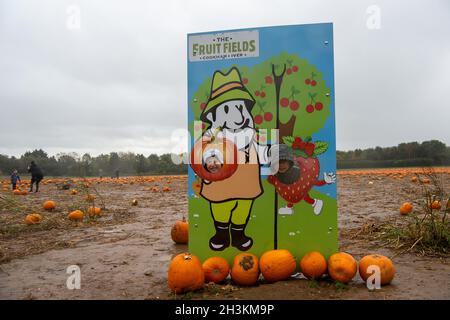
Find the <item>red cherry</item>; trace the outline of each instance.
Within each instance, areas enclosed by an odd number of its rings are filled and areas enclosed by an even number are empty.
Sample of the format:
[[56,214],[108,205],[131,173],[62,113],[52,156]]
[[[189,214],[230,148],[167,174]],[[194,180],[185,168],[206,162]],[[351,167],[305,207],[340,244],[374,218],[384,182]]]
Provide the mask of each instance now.
[[311,86],[316,86],[317,82],[314,80],[311,81]]
[[263,117],[260,115],[258,115],[254,117],[254,122],[257,124],[261,124],[263,121]]
[[296,111],[299,107],[299,105],[298,101],[294,100],[290,103],[290,108],[292,111]]
[[316,104],[315,102],[315,108],[318,112],[319,111],[323,109],[323,104],[321,102],[317,102]]
[[273,118],[273,116],[271,112],[265,112],[264,116],[264,120],[270,122]]
[[266,76],[265,78],[265,82],[268,84],[272,84],[273,82],[273,80],[271,76]]
[[298,70],[298,66],[293,66],[292,69],[293,72],[297,72]]
[[306,110],[308,113],[312,113],[314,110],[314,106],[312,104],[308,104],[310,105],[307,105]]
[[261,98],[263,98],[267,95],[266,94],[264,91],[260,93]]
[[247,78],[243,78],[242,81],[243,84],[247,84],[248,83],[248,79]]
[[205,109],[206,105],[206,103],[201,103],[200,105],[200,109],[203,110]]
[[311,80],[309,78],[305,80],[305,84],[309,85],[311,82]]
[[280,99],[280,103],[282,107],[288,107],[290,102],[288,98],[285,97]]
[[258,91],[255,91],[255,96],[259,96],[260,95],[260,91],[256,90]]
[[290,68],[289,67],[286,71],[286,72],[289,76],[292,72],[292,69]]

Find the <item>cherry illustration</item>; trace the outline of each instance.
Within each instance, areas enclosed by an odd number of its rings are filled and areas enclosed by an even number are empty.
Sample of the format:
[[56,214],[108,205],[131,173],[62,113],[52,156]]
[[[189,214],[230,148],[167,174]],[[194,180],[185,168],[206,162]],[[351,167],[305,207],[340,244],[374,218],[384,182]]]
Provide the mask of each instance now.
[[316,102],[315,104],[315,108],[318,112],[319,111],[323,109],[323,104],[320,102]]
[[270,122],[273,118],[273,116],[271,112],[265,112],[264,115],[264,120]]
[[307,105],[306,110],[308,113],[312,113],[314,110],[314,106],[312,104],[308,104],[310,105]]
[[298,101],[294,100],[290,103],[290,108],[293,112],[294,111],[298,110],[299,106],[300,106]]
[[247,84],[248,83],[248,79],[247,78],[243,78],[242,81],[243,84]]
[[292,74],[292,69],[290,68],[289,67],[286,71],[286,72],[288,75]]
[[263,98],[267,95],[266,94],[263,90],[260,94],[260,97]]
[[284,97],[285,98],[281,98],[280,101],[280,105],[283,107],[288,107],[290,102],[288,98]]
[[298,68],[299,70],[298,66],[293,66],[292,69],[293,72],[298,72]]
[[256,91],[255,92],[255,96],[260,96],[260,91],[258,90]]
[[311,81],[309,78],[305,80],[305,84],[308,85],[312,82]]
[[311,81],[311,86],[316,86],[317,82],[314,80]]
[[263,117],[260,115],[256,115],[254,118],[254,122],[259,125],[260,124],[263,122]]
[[271,76],[266,76],[265,79],[266,84],[272,84],[273,82],[273,80]]
[[200,105],[200,109],[203,110],[205,109],[206,105],[206,103],[201,103]]

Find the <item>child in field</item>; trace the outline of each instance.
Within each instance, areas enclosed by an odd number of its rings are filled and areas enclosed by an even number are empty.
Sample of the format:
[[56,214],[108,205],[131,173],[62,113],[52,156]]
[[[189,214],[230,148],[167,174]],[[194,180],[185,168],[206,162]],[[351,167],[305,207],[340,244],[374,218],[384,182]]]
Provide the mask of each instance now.
[[220,151],[215,149],[209,149],[203,154],[204,166],[207,171],[214,174],[220,172],[221,169],[223,164],[223,157]]
[[17,182],[21,183],[21,180],[17,170],[15,169],[14,169],[12,174],[11,175],[11,180],[12,190],[15,190],[17,187]]

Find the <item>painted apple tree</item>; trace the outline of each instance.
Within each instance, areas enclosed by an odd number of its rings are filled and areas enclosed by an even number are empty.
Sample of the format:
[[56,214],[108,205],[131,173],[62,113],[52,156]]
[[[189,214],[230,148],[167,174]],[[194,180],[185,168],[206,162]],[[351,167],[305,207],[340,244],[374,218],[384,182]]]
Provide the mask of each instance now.
[[[283,141],[283,137],[301,137],[306,139],[323,127],[330,113],[330,90],[327,86],[320,71],[306,60],[294,54],[283,53],[250,68],[237,66],[240,72],[243,83],[254,98],[256,102],[252,110],[256,129],[271,129],[277,127],[277,106],[279,110],[279,120],[280,140]],[[204,108],[209,98],[212,78],[207,78],[199,87],[195,93],[190,104],[194,113],[194,120],[199,120],[201,112]],[[277,81],[279,86],[279,99],[277,104],[277,94],[276,85]],[[197,130],[207,129],[204,123],[201,128],[195,128]],[[194,129],[192,122],[189,129],[192,134]],[[229,69],[220,71],[228,73]]]

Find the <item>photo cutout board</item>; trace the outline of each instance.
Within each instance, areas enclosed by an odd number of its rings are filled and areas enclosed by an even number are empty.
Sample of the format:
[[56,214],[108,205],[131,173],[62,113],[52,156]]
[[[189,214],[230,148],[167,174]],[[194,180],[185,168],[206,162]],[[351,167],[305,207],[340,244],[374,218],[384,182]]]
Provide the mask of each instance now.
[[[249,252],[259,256],[271,249],[288,249],[298,260],[309,251],[319,251],[327,258],[338,249],[336,174],[333,33],[333,23],[268,27],[188,34],[188,119],[190,158],[188,185],[189,223],[189,251],[203,261],[212,256],[222,256],[231,262],[238,253]],[[274,172],[275,153],[279,161]]]

